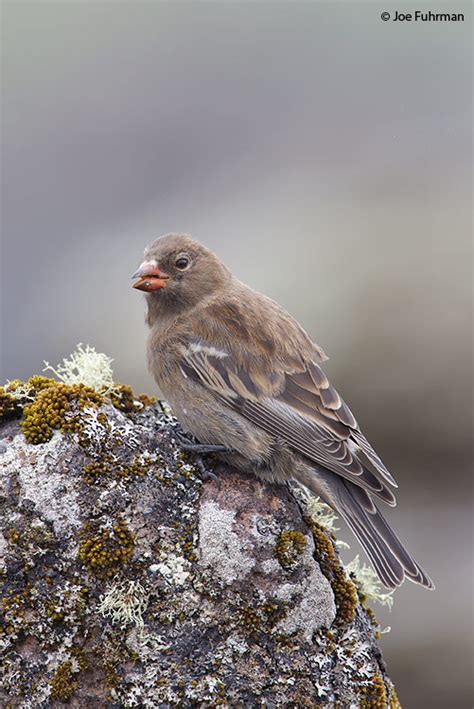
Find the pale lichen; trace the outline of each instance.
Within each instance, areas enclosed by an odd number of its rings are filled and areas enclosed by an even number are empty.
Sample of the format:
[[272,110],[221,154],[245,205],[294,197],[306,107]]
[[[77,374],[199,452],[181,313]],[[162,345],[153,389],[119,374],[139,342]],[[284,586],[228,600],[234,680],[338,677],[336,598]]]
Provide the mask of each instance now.
[[391,609],[393,605],[393,595],[394,591],[387,592],[383,592],[381,583],[372,567],[365,564],[360,561],[359,555],[355,555],[357,556],[349,563],[345,565],[346,572],[353,578],[361,593],[365,597]]
[[87,344],[85,347],[80,342],[76,347],[75,351],[54,368],[46,361],[44,361],[45,366],[43,370],[45,372],[49,370],[55,374],[58,379],[68,385],[83,384],[101,393],[108,393],[114,388],[113,371],[111,365],[114,360],[103,353],[98,353],[95,348]]
[[[349,563],[344,565],[346,572],[356,583],[362,595],[369,600],[373,600],[391,609],[393,605],[393,597],[394,591],[383,593],[381,583],[372,567],[360,561],[359,554]],[[298,501],[304,506],[306,516],[332,534],[340,530],[336,525],[338,518],[336,513],[318,497],[314,496],[307,488],[296,484],[293,489],[293,493]],[[334,540],[335,545],[341,548],[350,548],[348,544],[342,540]]]
[[27,382],[24,382],[20,380],[8,380],[4,386],[4,389],[11,397],[17,401],[19,406],[23,407],[30,401],[34,401],[35,398],[33,386]]
[[156,564],[150,565],[150,571],[154,572],[158,571],[166,580],[170,585],[182,586],[190,575],[190,564],[184,557],[173,554],[168,554],[165,561]]
[[213,568],[214,572],[224,583],[229,584],[238,578],[243,578],[249,574],[255,562],[251,555],[246,551],[244,542],[235,531],[234,524],[236,514],[235,510],[226,510],[214,501],[208,501],[201,505],[199,512],[200,561],[203,566]]
[[143,614],[148,606],[148,596],[144,588],[139,581],[130,580],[114,583],[108,592],[100,596],[100,603],[97,610],[104,618],[108,617],[116,624],[123,628],[130,624],[134,624],[138,629],[142,629],[144,626]]
[[305,514],[316,523],[323,527],[329,532],[333,534],[340,529],[335,525],[338,517],[334,510],[322,501],[320,497],[313,495],[307,488],[300,485],[295,485],[292,490],[298,502],[302,504],[305,510]]

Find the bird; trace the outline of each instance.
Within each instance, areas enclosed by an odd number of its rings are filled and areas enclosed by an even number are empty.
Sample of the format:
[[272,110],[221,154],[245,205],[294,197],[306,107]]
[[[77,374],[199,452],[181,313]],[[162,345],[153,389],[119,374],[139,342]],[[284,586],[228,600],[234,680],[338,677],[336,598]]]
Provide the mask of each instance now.
[[295,481],[308,489],[343,518],[365,551],[383,585],[394,590],[406,579],[429,589],[434,589],[433,581],[409,553],[378,508],[378,504],[397,505],[393,489],[397,483],[362,431],[350,409],[328,379],[321,366],[328,357],[302,327],[281,305],[238,280],[213,252],[187,234],[172,233],[159,237],[146,247],[143,261],[133,276],[133,288],[146,293],[147,309],[146,321],[150,329],[147,344],[148,368],[183,429],[198,441],[196,450],[217,452],[221,459],[238,469],[254,473],[259,479],[272,483]]

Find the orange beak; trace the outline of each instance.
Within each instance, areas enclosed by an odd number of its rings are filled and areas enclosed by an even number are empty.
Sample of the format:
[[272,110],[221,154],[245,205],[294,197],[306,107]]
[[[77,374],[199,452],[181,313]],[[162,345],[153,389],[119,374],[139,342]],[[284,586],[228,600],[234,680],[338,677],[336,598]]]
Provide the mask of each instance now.
[[144,261],[139,267],[137,271],[133,274],[132,278],[139,278],[132,287],[141,291],[150,292],[164,288],[169,277],[159,269],[155,261]]

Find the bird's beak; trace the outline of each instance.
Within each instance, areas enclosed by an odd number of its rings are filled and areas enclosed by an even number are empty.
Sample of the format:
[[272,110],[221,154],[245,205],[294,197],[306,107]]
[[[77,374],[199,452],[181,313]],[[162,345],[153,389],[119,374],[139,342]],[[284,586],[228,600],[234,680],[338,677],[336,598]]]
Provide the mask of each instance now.
[[139,278],[132,287],[139,290],[147,292],[152,292],[156,290],[164,288],[169,277],[169,276],[158,268],[156,261],[155,260],[142,262],[137,271],[133,274],[132,278]]

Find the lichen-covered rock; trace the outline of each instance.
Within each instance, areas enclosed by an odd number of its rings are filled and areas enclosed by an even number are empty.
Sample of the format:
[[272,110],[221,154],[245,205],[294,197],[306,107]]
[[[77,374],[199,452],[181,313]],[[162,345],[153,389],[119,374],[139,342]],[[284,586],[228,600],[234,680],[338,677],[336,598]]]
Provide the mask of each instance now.
[[[128,387],[105,396],[43,378],[32,388],[16,386],[17,396],[2,390],[4,422],[0,427],[0,592],[1,707],[22,707],[205,707],[209,706],[276,707],[394,707],[398,704],[375,639],[372,617],[360,604],[355,587],[340,563],[331,537],[313,520],[305,516],[288,488],[268,485],[231,470],[219,470],[220,482],[201,479],[192,457],[182,453],[176,441],[177,423],[159,403],[135,397]],[[205,462],[211,472],[217,467],[210,457]]]

